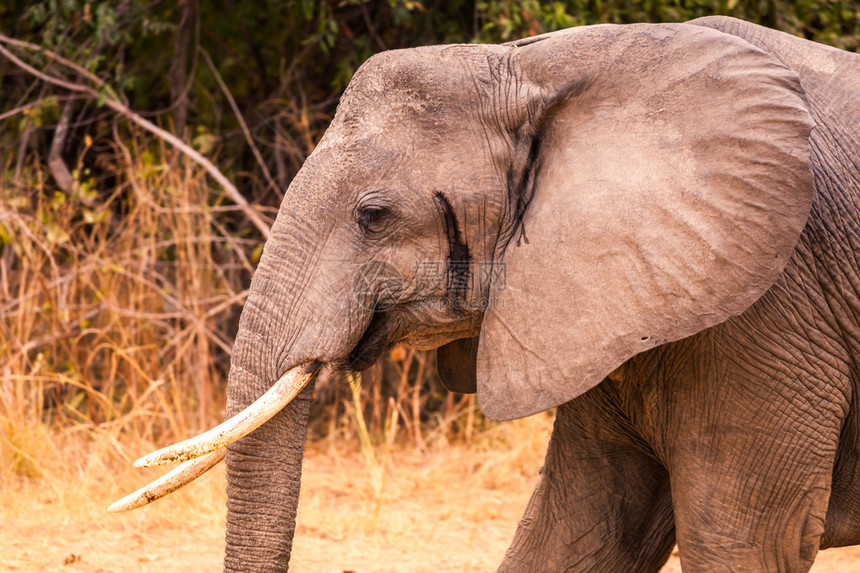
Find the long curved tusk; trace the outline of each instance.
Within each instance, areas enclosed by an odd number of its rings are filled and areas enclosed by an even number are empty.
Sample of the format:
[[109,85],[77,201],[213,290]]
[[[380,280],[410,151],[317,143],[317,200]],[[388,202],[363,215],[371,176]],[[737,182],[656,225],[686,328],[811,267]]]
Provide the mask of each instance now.
[[187,461],[149,484],[113,503],[106,511],[114,513],[135,509],[144,505],[148,504],[177,490],[199,477],[224,459],[226,453],[226,449],[220,449],[201,457]]
[[322,364],[315,361],[301,366],[294,367],[286,373],[264,394],[252,404],[239,413],[212,429],[189,439],[153,452],[135,461],[135,467],[145,467],[192,459],[224,447],[247,435],[265,423],[286,406],[313,379]]

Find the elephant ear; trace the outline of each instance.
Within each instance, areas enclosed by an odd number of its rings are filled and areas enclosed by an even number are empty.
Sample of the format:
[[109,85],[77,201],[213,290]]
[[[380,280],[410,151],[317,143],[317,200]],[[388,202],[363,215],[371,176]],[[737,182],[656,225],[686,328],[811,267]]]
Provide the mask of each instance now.
[[534,186],[522,195],[527,201],[519,228],[501,255],[507,281],[490,286],[490,305],[482,323],[476,369],[479,403],[490,419],[503,420],[526,416],[562,404],[589,390],[634,354],[692,335],[746,310],[776,281],[791,255],[810,211],[813,191],[807,139],[813,126],[797,76],[770,56],[747,43],[724,34],[687,25],[634,25],[582,28],[544,36],[512,48],[510,67],[516,75],[525,133],[531,134],[529,171]]

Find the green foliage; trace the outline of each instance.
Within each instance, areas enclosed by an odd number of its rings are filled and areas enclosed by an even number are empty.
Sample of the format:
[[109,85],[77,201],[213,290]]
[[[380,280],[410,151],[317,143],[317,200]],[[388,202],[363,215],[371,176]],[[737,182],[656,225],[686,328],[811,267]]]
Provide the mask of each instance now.
[[19,30],[18,38],[31,40],[52,51],[75,62],[91,72],[122,88],[126,87],[129,78],[156,74],[158,69],[152,65],[165,61],[160,57],[153,58],[157,53],[154,42],[146,57],[133,60],[133,65],[127,65],[126,54],[138,43],[153,39],[162,43],[168,38],[176,26],[170,21],[171,11],[148,7],[148,3],[138,0],[131,0],[119,3],[108,0],[97,1],[75,0],[43,0],[39,2],[32,2],[22,10],[23,14],[16,24]]
[[791,34],[854,51],[860,46],[860,5],[856,1],[812,0],[789,1],[779,0],[620,0],[613,1],[583,0],[555,2],[497,0],[478,3],[476,13],[483,19],[480,41],[502,41],[540,32],[548,32],[575,25],[612,23],[617,24],[649,22],[679,22],[710,15],[728,15],[784,31]]

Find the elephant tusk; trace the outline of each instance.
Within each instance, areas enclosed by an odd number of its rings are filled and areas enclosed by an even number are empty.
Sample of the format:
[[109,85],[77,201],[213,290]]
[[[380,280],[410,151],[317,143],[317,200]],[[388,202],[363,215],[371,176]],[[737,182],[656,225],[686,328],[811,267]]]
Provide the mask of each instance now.
[[193,481],[223,460],[227,450],[220,449],[204,456],[187,461],[149,484],[113,503],[107,511],[113,513],[135,509],[150,503],[175,491]]
[[264,394],[252,404],[239,413],[214,428],[187,440],[150,453],[134,462],[135,467],[145,467],[192,459],[224,447],[244,437],[265,423],[286,406],[314,377],[321,366],[320,362],[314,361],[301,366],[294,367],[286,373]]

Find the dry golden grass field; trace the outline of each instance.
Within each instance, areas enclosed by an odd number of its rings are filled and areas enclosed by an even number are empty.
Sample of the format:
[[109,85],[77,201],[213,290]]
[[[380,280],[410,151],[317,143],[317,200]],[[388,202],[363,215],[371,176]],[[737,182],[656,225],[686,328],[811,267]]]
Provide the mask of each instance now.
[[[492,572],[503,556],[527,500],[541,462],[552,419],[547,414],[521,421],[496,426],[476,436],[471,446],[446,444],[440,435],[430,435],[425,452],[412,447],[373,447],[373,457],[355,441],[327,440],[308,445],[292,571],[329,573],[414,572]],[[23,478],[4,482],[0,510],[0,571],[115,572],[220,571],[224,522],[224,466],[182,491],[143,509],[121,515],[106,514],[104,508],[118,496],[156,474],[104,462],[118,445],[93,440],[90,449],[77,457],[65,456],[59,448],[43,460],[51,459],[64,469],[36,480]],[[821,552],[813,572],[860,572],[860,547]],[[663,571],[681,571],[676,555]]]

